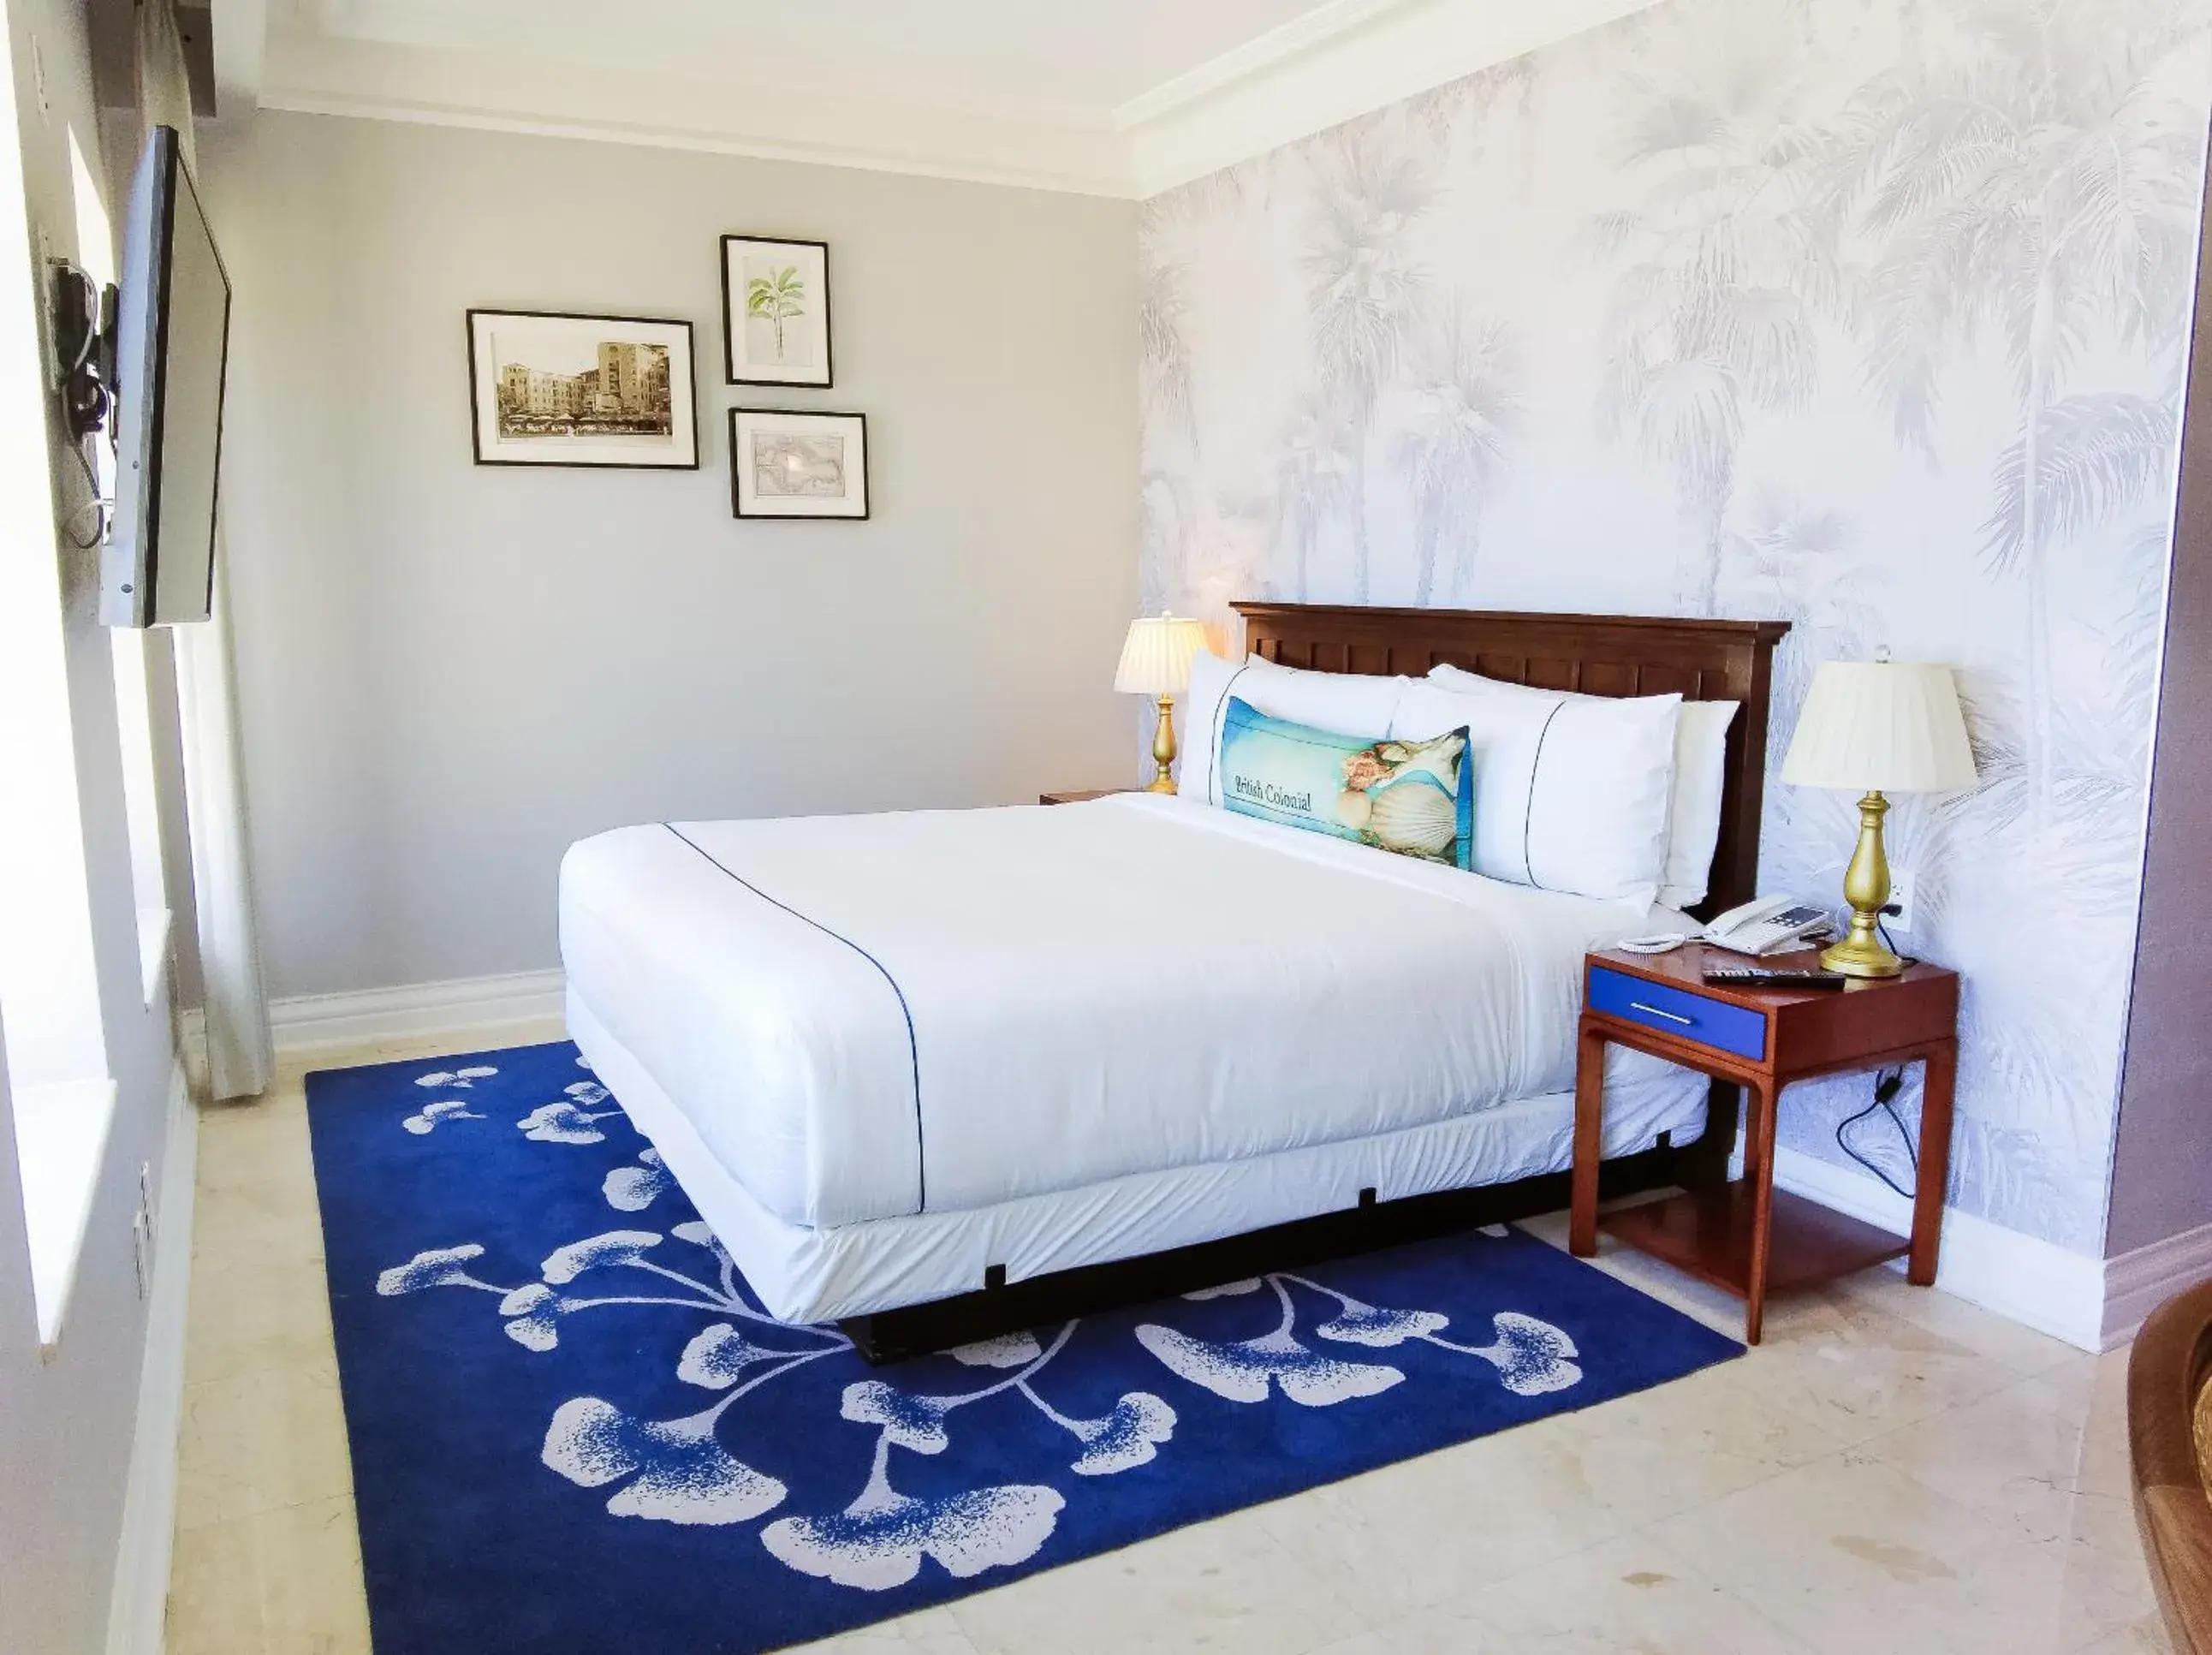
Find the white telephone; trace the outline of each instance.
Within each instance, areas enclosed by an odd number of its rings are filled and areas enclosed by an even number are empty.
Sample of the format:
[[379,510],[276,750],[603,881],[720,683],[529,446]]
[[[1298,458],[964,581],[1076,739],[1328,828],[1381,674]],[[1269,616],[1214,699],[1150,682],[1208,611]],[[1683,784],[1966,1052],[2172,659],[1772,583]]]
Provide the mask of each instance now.
[[1763,956],[1789,950],[1815,936],[1833,932],[1832,918],[1826,910],[1786,897],[1755,900],[1717,916],[1702,934],[1702,940],[1726,950],[1752,956]]

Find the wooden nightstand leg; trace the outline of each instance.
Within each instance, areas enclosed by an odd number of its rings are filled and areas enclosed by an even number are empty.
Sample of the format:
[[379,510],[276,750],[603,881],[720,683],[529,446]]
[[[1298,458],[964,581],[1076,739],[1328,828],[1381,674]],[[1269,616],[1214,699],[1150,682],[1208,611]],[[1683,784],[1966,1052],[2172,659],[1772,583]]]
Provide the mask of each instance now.
[[1742,1125],[1744,1175],[1747,1177],[1754,1176],[1754,1170],[1760,1162],[1764,1126],[1757,1087],[1745,1085],[1740,1091]]
[[1912,1285],[1930,1286],[1936,1281],[1953,1130],[1953,1110],[1956,1065],[1956,1043],[1952,1040],[1931,1050],[1925,1060],[1917,1187],[1907,1276]]
[[1578,1257],[1595,1255],[1599,1171],[1602,1143],[1603,1079],[1607,1040],[1584,1022],[1578,1039],[1569,1251]]
[[1771,1220],[1774,1147],[1778,1080],[1759,1080],[1746,1086],[1747,1135],[1746,1176],[1753,1183],[1753,1220],[1747,1284],[1746,1344],[1757,1345],[1761,1338]]

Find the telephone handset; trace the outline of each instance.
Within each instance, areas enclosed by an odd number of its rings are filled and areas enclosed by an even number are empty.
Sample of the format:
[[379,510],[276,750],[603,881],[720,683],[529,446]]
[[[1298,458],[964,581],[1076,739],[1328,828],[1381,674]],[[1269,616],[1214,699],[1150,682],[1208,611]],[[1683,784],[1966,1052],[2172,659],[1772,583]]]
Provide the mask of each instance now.
[[1818,935],[1832,932],[1832,919],[1826,910],[1785,897],[1755,900],[1717,916],[1702,933],[1702,940],[1726,950],[1755,957],[1784,952]]

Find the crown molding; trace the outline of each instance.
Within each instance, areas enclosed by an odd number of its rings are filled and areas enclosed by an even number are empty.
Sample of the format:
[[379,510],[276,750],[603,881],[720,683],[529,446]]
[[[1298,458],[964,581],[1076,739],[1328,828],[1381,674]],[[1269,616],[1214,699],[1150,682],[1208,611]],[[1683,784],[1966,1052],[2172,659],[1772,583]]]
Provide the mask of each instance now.
[[843,167],[1085,194],[1125,197],[1130,193],[1124,143],[1103,121],[1051,123],[811,88],[752,85],[600,68],[549,58],[366,42],[278,28],[270,31],[261,107],[600,141]]
[[254,106],[733,155],[1139,200],[1650,5],[1656,0],[1535,0],[1511,8],[1497,0],[1334,0],[1107,112],[1038,110],[1003,101],[947,104],[920,90],[902,99],[874,88],[824,88],[785,78],[769,84],[671,76],[520,53],[378,41],[269,24],[267,0],[216,0],[217,78],[224,110]]
[[[1210,81],[1207,76],[1224,58],[1122,107],[1141,117],[1124,129],[1131,142],[1130,167],[1136,196],[1147,198],[1656,3],[1656,0],[1540,0],[1514,7],[1484,0],[1425,0],[1396,6],[1340,0],[1330,9],[1336,27],[1273,52],[1260,52],[1262,44],[1291,33],[1283,29],[1252,43],[1254,58]],[[1169,98],[1170,88],[1189,82],[1189,96]]]
[[1390,11],[1405,9],[1419,0],[1332,0],[1236,47],[1123,103],[1112,112],[1115,129],[1126,131],[1160,119],[1297,57],[1326,46],[1331,41]]

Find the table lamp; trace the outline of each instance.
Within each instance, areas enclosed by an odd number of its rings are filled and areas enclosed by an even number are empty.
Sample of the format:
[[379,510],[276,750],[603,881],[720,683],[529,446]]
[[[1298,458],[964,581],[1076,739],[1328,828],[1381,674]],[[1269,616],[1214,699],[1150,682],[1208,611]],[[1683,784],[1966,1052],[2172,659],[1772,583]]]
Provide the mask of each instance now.
[[1821,963],[1827,970],[1858,978],[1898,975],[1905,965],[1880,936],[1879,918],[1891,894],[1891,879],[1882,839],[1888,792],[1948,792],[1972,788],[1978,777],[1951,671],[1945,666],[1890,662],[1884,651],[1874,662],[1826,662],[1818,666],[1783,769],[1783,781],[1794,785],[1859,792],[1860,835],[1844,878],[1844,894],[1853,912],[1846,938],[1822,952]]
[[1158,772],[1146,790],[1167,794],[1176,792],[1170,769],[1177,751],[1173,723],[1173,698],[1187,687],[1194,656],[1206,646],[1203,623],[1164,612],[1160,616],[1139,618],[1129,626],[1113,685],[1117,692],[1148,695],[1156,697],[1158,717],[1152,750]]

